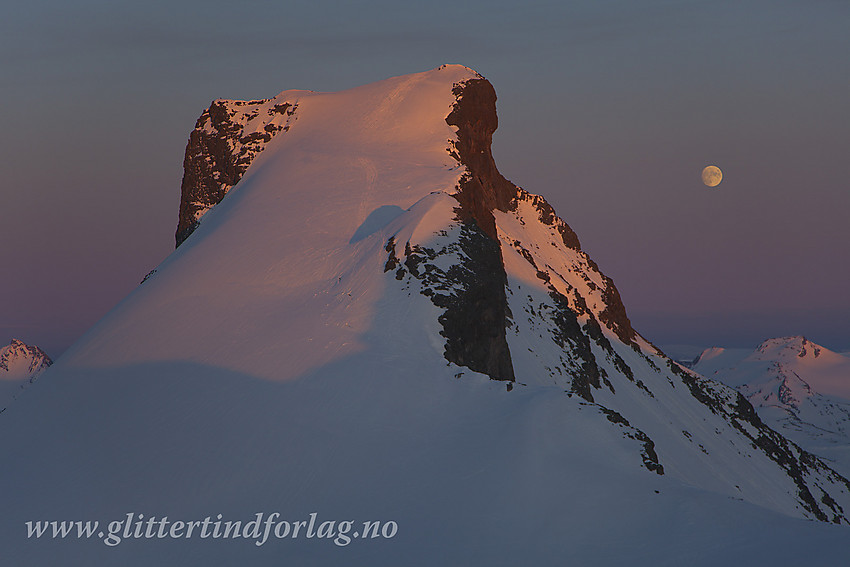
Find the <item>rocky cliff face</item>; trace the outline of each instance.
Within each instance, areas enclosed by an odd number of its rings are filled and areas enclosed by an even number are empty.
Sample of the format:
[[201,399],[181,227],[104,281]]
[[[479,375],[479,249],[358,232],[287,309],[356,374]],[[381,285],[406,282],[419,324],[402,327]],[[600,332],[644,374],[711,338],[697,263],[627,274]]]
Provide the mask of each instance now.
[[270,99],[243,101],[217,99],[199,117],[187,143],[184,160],[184,174],[182,182],[178,224],[175,237],[177,247],[194,231],[203,215],[212,207],[221,201],[229,190],[239,181],[253,160],[278,133],[288,131],[295,118],[296,104]]
[[518,192],[518,188],[508,181],[499,173],[491,152],[492,136],[498,126],[495,91],[489,81],[482,78],[471,80],[455,86],[453,92],[458,101],[446,119],[447,124],[458,127],[457,141],[452,143],[451,155],[466,168],[467,173],[462,177],[456,198],[461,202],[462,219],[474,219],[483,232],[496,241],[497,237],[493,210],[507,211]]
[[498,125],[495,90],[486,79],[480,78],[456,85],[453,91],[457,101],[445,122],[458,128],[457,141],[451,144],[450,153],[466,170],[454,195],[460,204],[456,219],[464,224],[459,241],[462,251],[461,262],[451,279],[456,290],[455,294],[430,294],[434,304],[446,309],[440,320],[447,340],[445,354],[447,360],[485,374],[495,379],[513,381],[515,377],[506,337],[506,327],[509,317],[506,294],[507,281],[500,250],[493,210],[507,210],[519,190],[499,173],[491,153],[492,136]]
[[[515,374],[505,333],[512,320],[506,293],[508,288],[495,212],[516,214],[521,202],[528,204],[541,224],[556,230],[564,247],[581,252],[579,240],[574,231],[559,217],[543,197],[529,194],[509,181],[499,172],[492,155],[492,136],[498,126],[495,89],[485,78],[477,78],[455,85],[453,92],[457,100],[445,122],[458,128],[457,141],[451,142],[450,153],[465,169],[454,196],[460,203],[457,219],[465,224],[462,241],[466,247],[475,249],[464,262],[466,277],[460,287],[463,291],[450,300],[431,295],[434,302],[441,301],[446,310],[442,320],[447,340],[446,359],[501,380],[514,380]],[[612,280],[601,274],[593,261],[585,256],[588,269],[595,271],[601,279],[601,304],[599,320],[610,328],[627,344],[634,344],[634,333],[619,294]],[[553,300],[560,312],[558,332],[560,342],[585,345],[588,337],[568,321],[576,319],[568,306],[570,302],[550,285]],[[582,371],[590,383],[599,384],[599,374],[588,348],[583,346],[577,351],[578,358],[584,361]],[[535,268],[537,275],[549,285],[548,276],[538,268],[531,253],[518,241],[510,242]],[[589,391],[582,385],[580,389],[589,398]]]

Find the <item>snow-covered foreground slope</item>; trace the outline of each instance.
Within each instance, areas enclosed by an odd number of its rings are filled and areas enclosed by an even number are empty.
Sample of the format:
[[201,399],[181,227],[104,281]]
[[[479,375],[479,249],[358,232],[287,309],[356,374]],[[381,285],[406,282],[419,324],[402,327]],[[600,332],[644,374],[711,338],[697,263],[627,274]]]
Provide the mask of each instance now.
[[[515,187],[497,173],[488,145],[496,125],[494,92],[488,83],[466,67],[446,66],[338,93],[285,92],[267,101],[215,103],[235,112],[231,119],[252,145],[264,109],[297,108],[287,129],[265,140],[236,184],[184,184],[184,201],[192,201],[199,186],[217,193],[203,196],[189,221],[190,234],[140,287],[83,337],[2,419],[0,442],[4,496],[4,554],[16,566],[62,562],[96,565],[206,564],[405,565],[745,565],[766,561],[778,566],[816,557],[837,563],[846,554],[847,524],[850,488],[844,479],[761,423],[750,405],[734,391],[678,367],[633,331],[614,285],[581,250],[577,237],[543,199]],[[254,539],[135,537],[131,526],[116,547],[92,540],[27,538],[25,522],[43,520],[120,521],[128,515],[177,521],[250,521],[260,512],[290,520],[391,522],[381,536],[338,546],[331,537],[274,538],[259,547]],[[243,155],[237,144],[215,159]]]
[[0,413],[22,393],[24,389],[28,386],[47,368],[53,363],[50,357],[38,347],[29,345],[17,339],[12,339],[9,345],[0,348]]
[[850,476],[850,358],[831,351],[800,336],[768,339],[755,350],[712,348],[703,352],[695,363],[694,370],[738,389],[756,408],[764,421],[806,449],[825,458],[842,474]]
[[[4,486],[15,486],[4,494],[4,557],[8,565],[159,565],[166,556],[173,565],[601,565],[782,565],[843,563],[847,550],[847,527],[793,518],[644,470],[634,461],[634,446],[592,406],[576,402],[557,388],[516,388],[509,394],[501,384],[479,377],[456,380],[434,361],[413,371],[417,358],[396,373],[397,360],[360,353],[293,382],[273,382],[219,368],[176,362],[129,365],[110,369],[66,371],[62,384],[35,383],[41,394],[20,399],[24,411],[41,418],[62,414],[60,425],[38,423],[4,441]],[[289,522],[305,520],[316,511],[320,520],[397,521],[398,533],[393,539],[357,540],[341,548],[328,539],[274,539],[258,547],[253,539],[129,539],[112,548],[96,540],[25,540],[26,520],[123,520],[128,512],[178,521],[214,519],[250,521],[259,512],[279,512]],[[18,470],[33,457],[40,459],[24,474]],[[80,383],[89,395],[82,396],[72,382]]]

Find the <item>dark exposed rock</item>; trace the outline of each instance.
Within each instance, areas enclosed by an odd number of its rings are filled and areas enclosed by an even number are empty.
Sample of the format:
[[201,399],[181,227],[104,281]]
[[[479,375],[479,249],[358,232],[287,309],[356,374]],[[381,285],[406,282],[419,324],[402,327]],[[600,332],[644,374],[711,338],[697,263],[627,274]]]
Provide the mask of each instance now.
[[[473,79],[454,86],[456,102],[446,120],[448,124],[458,127],[458,138],[450,152],[466,170],[454,195],[460,205],[455,211],[462,224],[459,242],[464,260],[462,265],[452,267],[446,275],[458,291],[452,295],[430,294],[431,300],[446,311],[439,318],[447,341],[445,355],[447,360],[486,374],[494,379],[514,381],[514,375],[506,335],[509,314],[505,289],[507,282],[492,210],[507,210],[518,189],[498,172],[491,151],[492,136],[498,125],[495,90],[486,79]],[[410,273],[416,275],[415,267],[407,264],[410,258],[405,263]]]
[[507,211],[517,194],[518,188],[499,173],[491,152],[492,136],[498,126],[495,91],[487,79],[471,79],[454,87],[453,92],[458,99],[446,120],[448,124],[458,127],[458,139],[453,148],[452,155],[467,168],[467,173],[460,181],[459,192],[455,196],[461,204],[461,219],[473,219],[488,236],[498,242],[492,210]]
[[468,260],[459,266],[452,266],[448,272],[449,279],[460,291],[453,295],[432,297],[433,303],[446,309],[439,319],[443,327],[443,333],[447,340],[445,354],[447,360],[488,375],[493,379],[514,381],[515,377],[505,332],[508,311],[505,293],[506,279],[498,243],[486,236],[476,224],[465,222],[459,240],[462,251]]
[[[498,242],[493,210],[507,211],[515,209],[519,199],[528,200],[537,209],[541,222],[556,228],[566,246],[580,251],[580,242],[574,231],[556,215],[554,210],[544,198],[527,193],[510,182],[499,173],[491,152],[492,136],[498,125],[495,91],[487,79],[470,80],[455,86],[453,92],[458,99],[447,119],[447,123],[458,127],[458,139],[451,149],[451,155],[466,167],[466,174],[461,178],[456,196],[460,204],[458,215],[462,221],[473,221],[485,235]],[[591,399],[590,386],[599,388],[600,374],[585,334],[581,332],[574,313],[569,309],[568,302],[556,300],[557,323],[560,330],[561,342],[566,345],[568,334],[571,347],[580,361],[580,370],[574,380],[574,390],[586,399]],[[624,342],[634,344],[634,334],[618,292],[612,281],[603,275],[606,286],[602,294],[606,305],[600,316],[601,321],[611,328]],[[504,284],[485,286],[491,296],[476,295],[477,306],[492,316],[505,312],[507,303],[504,288],[507,282],[498,246],[495,251],[499,260],[498,271],[502,274],[497,278]],[[505,354],[492,354],[494,359],[510,360],[504,336],[506,322],[498,324],[499,333],[503,338],[497,341],[476,337],[476,331],[468,329],[463,339],[453,341],[459,343],[480,342],[494,348],[505,349]],[[444,330],[451,336],[460,331],[458,327]],[[545,280],[547,273],[538,269],[538,276]],[[575,321],[575,330],[569,325],[570,321]],[[481,345],[472,350],[480,351]]]
[[597,389],[601,387],[601,373],[591,349],[588,336],[582,332],[578,319],[565,297],[553,290],[550,295],[555,307],[553,314],[553,319],[557,327],[553,335],[553,340],[563,349],[570,354],[574,361],[579,364],[579,370],[572,373],[572,391],[588,401],[594,401],[590,387]]
[[605,285],[603,293],[603,301],[607,307],[600,313],[600,320],[613,330],[624,343],[629,344],[636,348],[635,339],[635,332],[626,313],[625,307],[618,291],[613,281],[609,277],[604,276]]
[[664,468],[659,459],[655,449],[655,443],[642,431],[632,426],[628,420],[619,413],[615,411],[600,405],[599,409],[604,413],[608,420],[625,428],[627,437],[640,441],[643,445],[643,449],[641,455],[645,468],[660,475],[664,475]]
[[[418,280],[421,293],[429,298],[435,305],[444,309],[438,320],[444,329],[440,332],[446,339],[444,356],[449,361],[487,375],[493,379],[514,381],[514,373],[505,333],[505,323],[509,315],[504,291],[506,279],[498,244],[486,235],[474,221],[460,221],[458,239],[449,241],[439,250],[406,243],[403,260],[395,256],[395,237],[389,239],[386,248],[389,254],[384,269],[385,273],[395,270],[395,278],[403,282],[408,276]],[[446,254],[456,254],[460,260],[445,270],[433,263],[435,259]]]
[[290,126],[289,121],[296,109],[295,105],[288,103],[276,104],[263,113],[261,109],[269,100],[236,101],[215,100],[199,117],[188,141],[184,159],[184,174],[182,182],[178,224],[175,237],[177,247],[195,230],[202,215],[213,206],[220,202],[231,188],[239,181],[254,159],[277,133],[288,130]]

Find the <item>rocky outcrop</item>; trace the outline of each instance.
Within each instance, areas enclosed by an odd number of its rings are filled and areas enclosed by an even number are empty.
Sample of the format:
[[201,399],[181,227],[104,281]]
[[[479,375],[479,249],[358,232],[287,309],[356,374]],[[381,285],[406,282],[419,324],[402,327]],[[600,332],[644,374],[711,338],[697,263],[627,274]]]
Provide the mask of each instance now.
[[[396,256],[396,241],[391,237],[385,248],[389,253],[384,272],[393,271],[397,280],[402,281],[407,288],[416,280],[419,293],[428,297],[432,303],[444,310],[438,319],[442,327],[441,335],[446,339],[444,355],[448,361],[486,375],[493,379],[514,382],[515,376],[505,332],[509,314],[505,297],[506,278],[498,243],[485,234],[474,221],[460,219],[454,229],[458,233],[438,240],[435,247],[405,244],[402,258]],[[438,259],[450,255],[457,259],[448,269],[440,267]]]
[[455,86],[453,93],[457,98],[457,102],[445,121],[450,125],[458,127],[458,139],[449,152],[468,170],[461,180],[456,197],[461,204],[461,215],[464,220],[473,218],[483,232],[498,241],[493,214],[494,210],[506,211],[517,194],[518,188],[499,173],[491,152],[492,136],[498,126],[495,89],[485,78],[471,80]]
[[[457,139],[449,148],[450,154],[467,170],[460,181],[455,198],[459,201],[458,219],[470,225],[469,233],[477,231],[496,242],[500,241],[493,212],[516,211],[520,202],[528,202],[536,211],[540,222],[555,229],[566,247],[581,252],[579,238],[568,224],[558,217],[551,206],[543,197],[526,192],[509,181],[498,170],[491,151],[492,137],[498,125],[495,90],[487,79],[477,78],[454,86],[453,93],[458,99],[445,122],[458,128]],[[491,376],[513,376],[515,372],[506,368],[510,355],[505,333],[510,315],[505,291],[507,284],[500,247],[477,246],[481,264],[497,268],[472,273],[470,280],[480,282],[469,298],[477,307],[478,317],[454,316],[457,307],[447,306],[446,320],[463,320],[464,324],[445,329],[450,344],[460,348],[447,348],[446,356],[451,361],[483,372]],[[578,324],[566,326],[565,321],[575,319],[576,313],[570,310],[568,301],[552,289],[558,313],[558,335],[561,346],[575,352],[583,362],[572,388],[587,399],[592,399],[590,385],[598,387],[600,374],[587,346],[588,338]],[[589,266],[599,274],[603,283],[600,290],[603,306],[598,314],[599,321],[608,327],[626,344],[635,345],[635,333],[628,318],[618,291],[612,280],[600,272],[591,259],[586,258]],[[459,352],[478,352],[477,364],[469,365],[469,356],[460,356]],[[529,253],[516,243],[518,249],[529,260]],[[497,366],[492,366],[494,360],[501,361]]]
[[492,135],[498,126],[495,91],[487,79],[479,78],[455,85],[453,92],[457,101],[445,122],[458,128],[457,141],[452,143],[450,153],[466,170],[454,196],[458,201],[457,218],[463,225],[460,235],[462,264],[453,276],[456,293],[448,296],[432,295],[432,302],[446,310],[440,319],[447,340],[445,354],[447,360],[488,375],[493,379],[513,381],[515,377],[505,333],[509,315],[506,296],[507,277],[504,269],[493,211],[507,209],[519,189],[499,173],[491,152]]
[[213,102],[199,117],[188,141],[184,159],[184,174],[182,182],[178,224],[175,237],[177,247],[188,238],[198,225],[202,216],[217,203],[221,201],[230,189],[239,181],[254,159],[278,132],[289,131],[298,103],[273,99],[237,101],[219,99]]

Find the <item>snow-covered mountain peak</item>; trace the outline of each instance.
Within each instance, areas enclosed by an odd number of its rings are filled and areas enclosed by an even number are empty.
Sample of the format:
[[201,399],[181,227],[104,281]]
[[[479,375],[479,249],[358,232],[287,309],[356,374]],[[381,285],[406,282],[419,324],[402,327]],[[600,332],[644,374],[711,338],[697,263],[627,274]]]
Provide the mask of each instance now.
[[[209,210],[190,237],[137,290],[62,358],[66,367],[103,368],[179,360],[228,369],[276,383],[296,383],[344,364],[360,380],[363,356],[381,379],[434,385],[435,376],[486,377],[507,382],[506,390],[532,388],[567,395],[597,412],[601,427],[613,427],[628,440],[631,463],[653,474],[665,475],[792,514],[842,521],[842,512],[820,503],[820,490],[850,490],[820,463],[788,471],[780,464],[809,458],[764,426],[740,394],[684,371],[634,331],[615,285],[581,248],[578,237],[543,198],[519,188],[499,174],[490,146],[498,123],[495,91],[490,83],[464,66],[452,66],[332,93],[284,91],[276,99],[260,103],[256,119],[234,113],[232,123],[249,124],[285,100],[296,108],[290,128],[265,143],[226,198]],[[724,462],[722,474],[709,474],[719,458]],[[233,145],[233,155],[238,155],[249,141]],[[764,482],[765,468],[773,471],[770,482]],[[372,407],[374,399],[359,399],[358,403]]]
[[9,345],[0,348],[0,411],[2,411],[30,384],[46,369],[53,363],[50,357],[42,350],[36,346],[29,345],[18,339],[12,339]]
[[693,366],[694,370],[737,388],[757,409],[765,421],[808,449],[822,456],[836,459],[844,473],[850,473],[850,454],[840,448],[850,445],[850,357],[836,353],[801,336],[767,339],[753,351],[715,348],[704,351]]
[[38,347],[29,345],[18,339],[12,339],[9,345],[0,348],[0,380],[13,380],[30,379],[51,365],[52,361],[48,355]]
[[790,361],[795,358],[812,360],[818,358],[825,349],[819,345],[809,341],[803,336],[791,336],[769,339],[763,342],[756,348],[752,356],[752,360]]
[[704,363],[708,361],[713,360],[725,355],[728,350],[722,347],[709,347],[701,352],[694,361],[694,364],[702,362]]
[[[459,101],[452,88],[473,81],[484,81],[480,74],[462,65],[445,65],[430,71],[397,77],[336,93],[324,93],[301,90],[284,90],[273,98],[244,101],[217,99],[199,116],[186,148],[176,241],[178,246],[194,231],[203,216],[237,184],[253,162],[273,140],[283,133],[287,139],[293,138],[290,132],[298,131],[301,135],[288,142],[306,152],[317,152],[327,155],[348,148],[359,148],[361,156],[356,157],[368,178],[372,162],[369,154],[395,157],[420,162],[428,149],[435,154],[434,166],[441,167],[453,165],[446,154],[450,141],[456,135],[444,120],[451,107]],[[299,121],[303,116],[307,123],[302,125]]]
[[811,341],[802,336],[771,339],[763,342],[745,361],[750,362],[765,362],[778,365],[787,370],[806,377],[806,381],[819,393],[838,396],[850,399],[850,358]]
[[[682,523],[681,500],[710,503],[728,520],[736,509],[848,524],[849,482],[764,424],[740,393],[676,365],[634,330],[614,284],[581,248],[578,237],[543,198],[519,188],[499,174],[490,147],[497,124],[495,91],[488,81],[463,66],[448,66],[335,93],[285,91],[272,100],[221,104],[219,127],[208,109],[188,142],[184,199],[195,195],[211,206],[181,245],[130,295],[69,350],[27,399],[6,416],[11,427],[0,429],[0,446],[12,446],[25,459],[53,465],[10,479],[25,496],[11,494],[0,521],[20,528],[37,492],[40,510],[63,511],[99,506],[104,515],[125,512],[129,501],[187,518],[213,504],[232,517],[269,502],[299,511],[396,519],[405,528],[391,545],[361,550],[368,563],[390,546],[424,563],[497,564],[522,540],[522,562],[540,564],[565,556],[583,538],[577,525],[605,534],[588,516],[643,534],[648,513],[675,527]],[[258,132],[263,144],[222,199],[221,173],[254,150]],[[696,513],[696,554],[717,549],[714,532],[703,531],[713,514]],[[337,564],[339,557],[307,550],[305,564]],[[27,412],[52,415],[64,425],[62,437]],[[210,560],[222,547],[197,545],[193,559]],[[265,140],[265,118],[291,127]],[[523,532],[517,539],[503,537],[506,518]],[[450,555],[435,558],[433,540]],[[268,113],[279,104],[291,104],[283,114]]]

